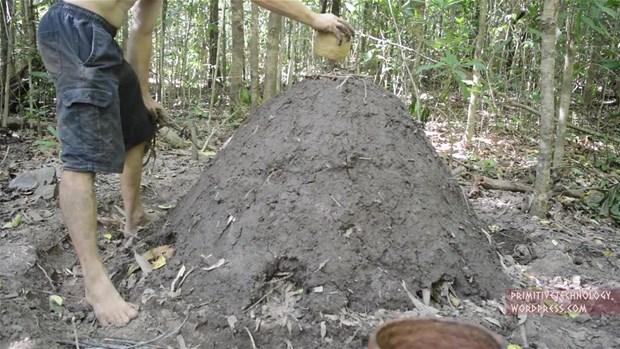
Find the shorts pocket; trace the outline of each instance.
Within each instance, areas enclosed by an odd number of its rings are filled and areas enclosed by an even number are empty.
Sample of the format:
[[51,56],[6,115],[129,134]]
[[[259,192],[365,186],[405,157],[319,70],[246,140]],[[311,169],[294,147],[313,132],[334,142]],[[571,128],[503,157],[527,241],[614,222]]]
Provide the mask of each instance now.
[[111,92],[99,89],[87,88],[82,88],[78,89],[74,89],[65,91],[62,94],[62,101],[67,108],[77,103],[81,103],[93,105],[102,108],[107,108],[111,104],[112,98],[112,94]]
[[58,125],[59,134],[63,148],[62,160],[73,169],[83,168],[96,172],[115,172],[122,169],[125,151],[123,141],[121,123],[114,97],[112,93],[103,89],[89,88],[79,88],[66,90],[59,94]]
[[38,35],[39,51],[45,67],[46,69],[53,78],[57,78],[61,73],[60,55],[59,46],[59,31],[46,31],[44,32],[39,32]]
[[111,62],[119,62],[119,57],[122,58],[122,53],[117,52],[116,48],[112,44],[114,41],[111,35],[107,32],[94,24],[87,22],[81,22],[75,31],[81,34],[77,36],[77,55],[79,59],[85,67],[94,67]]

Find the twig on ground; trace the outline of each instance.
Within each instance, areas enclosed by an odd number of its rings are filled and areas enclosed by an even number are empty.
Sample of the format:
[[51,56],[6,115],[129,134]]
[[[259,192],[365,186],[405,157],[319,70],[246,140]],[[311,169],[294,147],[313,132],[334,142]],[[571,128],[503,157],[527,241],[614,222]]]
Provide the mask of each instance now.
[[363,78],[362,81],[364,85],[364,97],[363,101],[365,105],[368,102],[366,101],[367,95],[367,87],[366,82]]
[[143,342],[138,343],[132,346],[130,346],[124,349],[130,349],[135,348],[156,342],[169,337],[174,334],[179,332],[185,324],[189,318],[190,314],[191,306],[189,306],[187,311],[187,315],[183,321],[177,328],[170,332],[166,334],[163,334],[150,340]]
[[48,274],[42,266],[38,263],[36,263],[36,265],[44,274],[46,278],[49,282],[51,286],[53,291],[57,290],[56,289],[56,287],[54,285],[52,280]]
[[79,341],[76,324],[75,323],[75,317],[73,316],[71,320],[74,333],[75,343],[76,349],[80,349],[79,342]]
[[350,74],[351,75],[347,75],[342,83],[338,86],[337,85],[337,89],[340,89],[348,80],[352,75]]
[[8,155],[10,150],[10,146],[7,146],[7,149],[5,154],[1,162],[0,163],[0,167],[3,164],[6,159]]
[[438,311],[438,310],[430,306],[426,305],[410,292],[407,288],[406,284],[404,280],[402,280],[402,284],[403,288],[415,307],[420,312],[422,316],[428,316],[435,315]]
[[342,206],[331,194],[330,197],[339,207],[343,207]]
[[257,347],[254,340],[252,335],[248,328],[246,326],[245,329],[248,334],[252,344],[252,348],[255,349],[257,349]]
[[178,335],[176,339],[177,339],[177,343],[179,344],[179,349],[187,349],[187,347],[183,336],[182,335]]
[[279,287],[281,286],[281,282],[282,282],[290,278],[293,274],[292,272],[284,277],[278,280],[277,279],[278,284],[272,288],[264,295],[258,300],[247,308],[243,309],[243,312],[246,312],[252,309],[262,302],[263,300]]

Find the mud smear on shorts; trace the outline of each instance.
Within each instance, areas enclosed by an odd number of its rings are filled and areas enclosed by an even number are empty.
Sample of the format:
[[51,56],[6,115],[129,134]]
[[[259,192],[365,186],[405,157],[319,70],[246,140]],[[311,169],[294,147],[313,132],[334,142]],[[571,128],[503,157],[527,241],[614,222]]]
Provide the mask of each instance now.
[[[425,136],[422,126],[413,120],[397,97],[367,81],[356,79],[323,79],[303,81],[263,105],[234,135],[228,146],[218,154],[197,183],[171,214],[169,226],[176,234],[178,256],[185,265],[204,267],[212,263],[202,257],[210,255],[211,262],[224,258],[226,265],[211,271],[200,270],[190,277],[182,288],[193,291],[183,299],[213,304],[211,312],[243,318],[249,307],[265,318],[265,309],[260,307],[265,295],[279,284],[288,283],[288,292],[297,307],[305,311],[305,321],[321,313],[336,314],[345,307],[353,311],[368,312],[377,309],[412,309],[411,301],[402,286],[403,279],[409,291],[415,294],[425,288],[439,288],[450,284],[460,298],[498,298],[508,283],[495,253],[461,190],[450,178],[446,167]],[[220,318],[218,326],[226,327],[226,318]]]

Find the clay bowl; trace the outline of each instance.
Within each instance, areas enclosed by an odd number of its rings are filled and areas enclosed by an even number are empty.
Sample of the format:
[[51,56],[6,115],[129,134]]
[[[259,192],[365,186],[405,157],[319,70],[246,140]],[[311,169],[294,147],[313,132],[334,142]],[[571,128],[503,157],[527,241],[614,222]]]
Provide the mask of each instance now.
[[387,321],[380,326],[371,335],[368,349],[485,349],[506,349],[507,345],[502,338],[480,326],[453,320],[446,319],[404,318]]
[[344,59],[349,53],[351,49],[351,41],[344,39],[341,45],[338,44],[338,40],[333,33],[328,33],[318,32],[315,37],[314,44],[314,53],[319,56],[327,58],[331,60],[338,61]]

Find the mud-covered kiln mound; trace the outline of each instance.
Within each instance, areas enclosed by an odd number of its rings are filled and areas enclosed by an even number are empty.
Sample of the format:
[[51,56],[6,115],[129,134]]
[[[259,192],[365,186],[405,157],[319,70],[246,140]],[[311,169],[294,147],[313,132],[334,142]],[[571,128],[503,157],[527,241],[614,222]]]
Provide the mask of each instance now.
[[183,289],[193,289],[189,297],[215,305],[216,312],[241,317],[249,306],[260,312],[260,304],[280,279],[293,283],[298,307],[319,313],[336,313],[343,308],[362,312],[380,308],[405,310],[413,307],[402,285],[403,279],[411,293],[450,283],[460,297],[498,298],[506,284],[497,256],[480,228],[480,224],[459,187],[450,178],[446,167],[425,136],[422,126],[412,119],[398,98],[370,82],[354,78],[322,79],[300,82],[266,103],[249,118],[207,168],[202,177],[172,213],[169,222],[176,235],[176,251],[185,265],[203,267],[225,258],[226,264],[211,271],[197,271],[183,284]]

